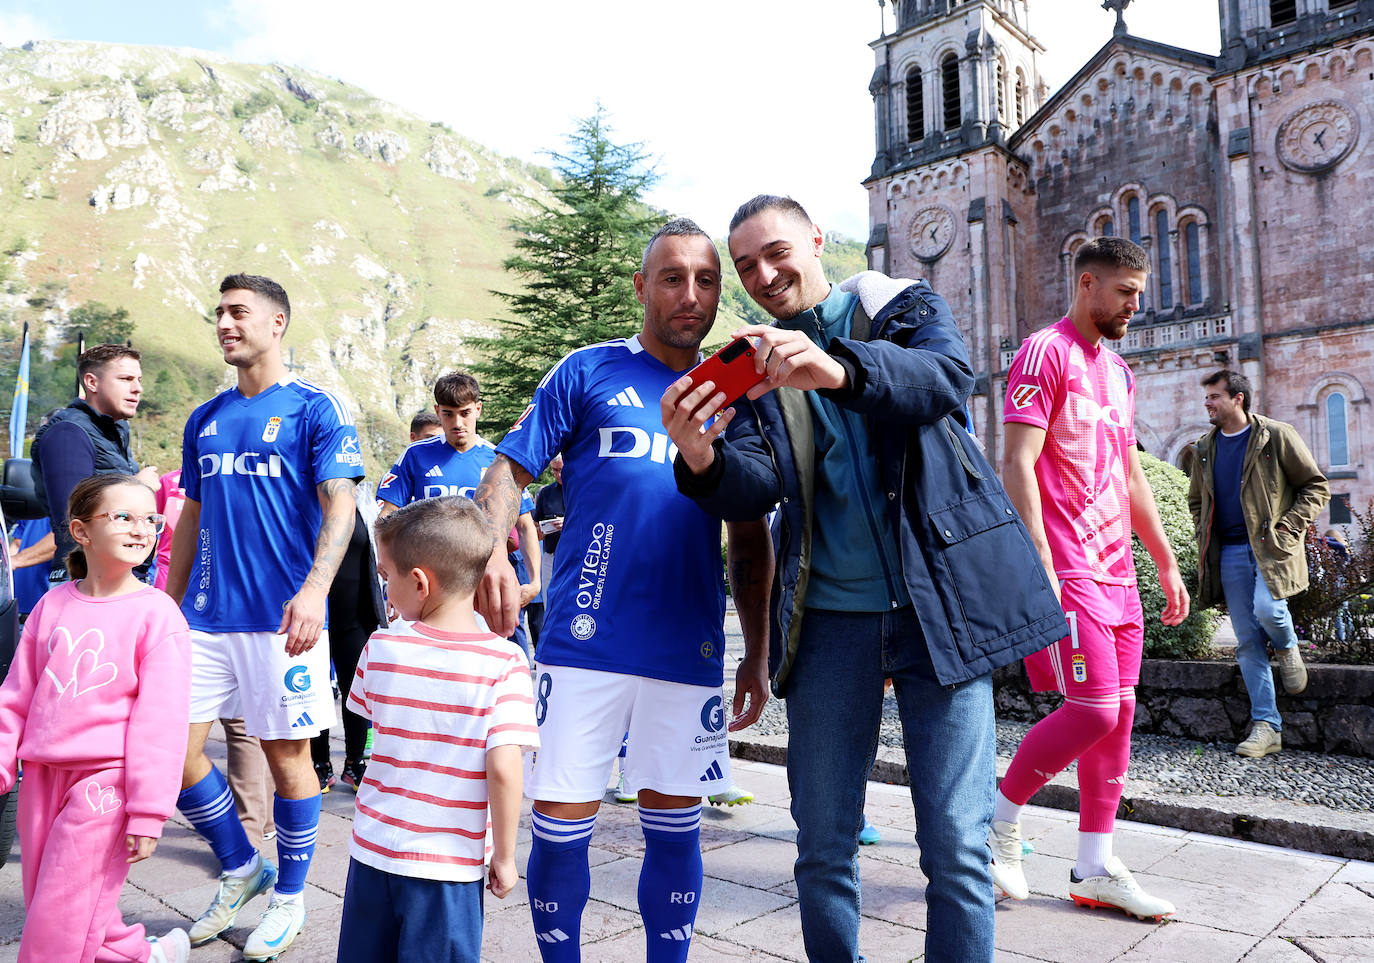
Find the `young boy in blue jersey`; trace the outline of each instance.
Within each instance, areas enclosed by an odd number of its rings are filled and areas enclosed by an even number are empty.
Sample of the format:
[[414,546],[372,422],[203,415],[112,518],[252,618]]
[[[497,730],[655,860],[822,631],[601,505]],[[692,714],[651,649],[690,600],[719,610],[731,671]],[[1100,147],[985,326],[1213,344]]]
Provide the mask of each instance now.
[[[376,495],[382,517],[415,500],[443,495],[473,496],[483,474],[495,458],[495,448],[477,434],[477,424],[482,408],[479,382],[465,372],[453,372],[440,377],[434,385],[435,412],[443,432],[412,443],[384,477]],[[519,514],[514,528],[519,544],[509,544],[509,560],[520,580],[520,604],[522,608],[539,594],[541,572],[538,533],[532,514],[534,506],[532,498],[522,490]],[[517,624],[511,636],[528,657],[530,653],[523,626]]]
[[[271,890],[270,905],[244,946],[245,960],[273,959],[292,944],[304,922],[303,886],[314,850],[320,810],[320,788],[310,759],[310,738],[334,723],[326,623],[326,597],[354,529],[355,485],[362,474],[358,437],[352,416],[332,394],[288,374],[280,347],[290,319],[289,299],[279,284],[262,276],[235,274],[223,280],[215,330],[226,363],[236,369],[237,385],[195,409],[184,428],[182,481],[187,498],[174,537],[167,592],[180,602],[191,629],[193,661],[191,722],[179,809],[210,842],[222,868],[217,896],[189,931],[193,945],[207,942],[232,925],[245,902]],[[259,738],[276,783],[274,814],[280,870],[260,855],[239,823],[227,782],[203,752],[210,723],[219,718],[242,717],[248,734]]]
[[[733,722],[722,697],[724,592],[720,558],[720,525],[675,490],[672,467],[674,450],[662,430],[655,400],[700,357],[698,347],[713,325],[720,294],[720,262],[711,239],[688,219],[676,219],[651,238],[633,284],[645,311],[639,335],[577,349],[548,371],[526,411],[501,442],[475,498],[487,512],[493,537],[503,537],[517,513],[521,490],[561,451],[567,510],[551,582],[536,674],[535,695],[541,747],[526,776],[526,795],[534,801],[527,881],[536,939],[545,963],[580,960],[580,920],[589,895],[588,847],[601,798],[626,731],[625,788],[637,794],[645,851],[638,892],[649,961],[683,961],[687,957],[703,879],[699,840],[701,797],[730,787],[727,722],[732,730],[753,723],[766,700],[765,612],[772,565],[771,545],[763,521],[730,525],[731,572],[748,650],[738,672]],[[513,620],[515,607],[509,569],[494,551],[482,601],[495,630]]]

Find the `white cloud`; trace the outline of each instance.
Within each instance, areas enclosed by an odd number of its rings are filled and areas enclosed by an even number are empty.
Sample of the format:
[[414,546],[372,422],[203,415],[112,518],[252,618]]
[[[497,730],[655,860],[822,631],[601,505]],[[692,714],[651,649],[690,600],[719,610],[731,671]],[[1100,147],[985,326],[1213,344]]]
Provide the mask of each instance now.
[[27,13],[0,11],[0,46],[18,47],[29,41],[47,39],[54,36],[54,31],[39,19]]
[[[867,44],[878,35],[878,12],[871,0],[698,0],[690,5],[623,0],[527,0],[517,3],[440,3],[433,0],[228,0],[222,29],[230,55],[243,60],[296,63],[348,81],[507,154],[543,161],[540,151],[560,148],[576,117],[590,115],[599,99],[608,109],[618,140],[643,142],[664,176],[650,200],[674,213],[692,216],[714,233],[722,233],[735,206],[756,192],[792,193],[823,227],[864,239],[867,232],[866,194],[859,185],[870,169],[874,148],[872,101],[866,90],[875,59]],[[1042,68],[1052,86],[1066,81],[1110,36],[1114,16],[1088,0],[1031,0],[1031,28],[1048,48]],[[1201,0],[1158,0],[1128,10],[1127,21],[1136,35],[1212,52],[1218,48],[1215,5]]]

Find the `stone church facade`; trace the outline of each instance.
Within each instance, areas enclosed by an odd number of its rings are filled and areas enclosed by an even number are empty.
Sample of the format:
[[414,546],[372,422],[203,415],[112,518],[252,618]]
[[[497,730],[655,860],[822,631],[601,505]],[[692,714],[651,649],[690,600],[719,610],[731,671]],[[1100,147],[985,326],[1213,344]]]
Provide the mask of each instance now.
[[1118,12],[1115,34],[1060,90],[1049,92],[1036,67],[1045,50],[1029,31],[1030,16],[1064,15],[1062,1],[1022,0],[894,0],[895,29],[873,42],[876,155],[868,180],[871,267],[899,276],[928,278],[959,318],[980,378],[973,403],[975,426],[997,464],[1006,371],[1021,340],[1065,313],[1072,289],[1071,257],[1084,241],[1102,233],[1130,237],[1148,250],[1153,266],[1141,312],[1116,347],[1137,374],[1137,435],[1152,454],[1179,465],[1186,447],[1208,428],[1199,379],[1224,365],[1240,369],[1254,382],[1256,411],[1296,424],[1331,480],[1334,504],[1317,520],[1320,527],[1349,520],[1347,504],[1364,510],[1374,495],[1374,284],[1374,0],[1220,0],[1222,53],[1214,56],[1130,36],[1121,13],[1130,0],[1107,0]]

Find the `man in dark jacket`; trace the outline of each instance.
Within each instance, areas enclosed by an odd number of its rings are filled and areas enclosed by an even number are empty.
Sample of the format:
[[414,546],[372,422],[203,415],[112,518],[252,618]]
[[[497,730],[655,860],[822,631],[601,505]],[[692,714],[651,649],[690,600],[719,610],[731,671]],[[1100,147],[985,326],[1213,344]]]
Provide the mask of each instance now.
[[763,195],[744,204],[731,222],[729,249],[744,288],[779,324],[735,332],[757,338],[756,366],[767,378],[704,430],[726,400],[708,383],[690,391],[687,379],[670,386],[661,403],[665,427],[680,450],[674,465],[679,488],[710,513],[726,519],[758,518],[778,503],[777,564],[771,602],[770,672],[775,693],[785,698],[789,726],[788,771],[799,854],[795,868],[806,954],[816,960],[860,960],[857,851],[866,779],[877,746],[885,677],[894,680],[918,821],[921,868],[928,879],[926,959],[974,961],[993,958],[993,893],[986,841],[992,810],[995,756],[991,671],[1061,638],[1066,622],[1024,527],[976,442],[958,423],[974,382],[965,346],[946,303],[923,282],[897,281],[869,271],[832,288],[821,267],[822,234],[795,200]]
[[52,584],[66,580],[65,556],[75,547],[67,526],[67,503],[71,492],[79,481],[96,474],[123,473],[137,476],[155,490],[159,485],[159,472],[152,465],[141,471],[130,453],[128,420],[136,413],[142,394],[142,375],[139,351],[123,345],[105,344],[86,349],[78,359],[78,376],[86,396],[55,412],[47,424],[38,429],[31,448],[37,495],[48,511],[56,546],[50,577]]

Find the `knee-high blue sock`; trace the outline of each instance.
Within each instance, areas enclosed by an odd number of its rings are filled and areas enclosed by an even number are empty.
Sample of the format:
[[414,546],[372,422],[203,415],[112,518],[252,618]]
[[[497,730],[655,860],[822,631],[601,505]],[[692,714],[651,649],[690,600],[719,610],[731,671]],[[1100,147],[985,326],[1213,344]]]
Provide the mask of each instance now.
[[321,807],[321,797],[316,795],[303,799],[288,799],[275,795],[273,812],[277,833],[277,845],[279,861],[279,874],[275,889],[277,896],[293,896],[302,892],[315,847]]
[[645,850],[638,890],[638,900],[645,931],[648,963],[684,963],[687,958],[703,880],[703,865],[700,851],[699,832],[701,808],[699,804],[688,808],[659,810],[639,808],[640,819],[645,838]]
[[536,936],[543,963],[577,963],[580,959],[580,922],[590,891],[588,850],[596,816],[578,820],[565,820],[545,815],[535,810],[532,814],[533,842],[527,868],[527,888]]
[[237,815],[233,798],[226,780],[222,773],[212,766],[207,776],[192,786],[181,791],[177,801],[178,808],[204,838],[210,843],[212,850],[221,863],[221,871],[225,872],[241,867],[254,859],[258,852],[249,840]]

